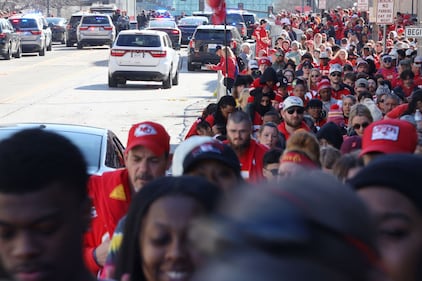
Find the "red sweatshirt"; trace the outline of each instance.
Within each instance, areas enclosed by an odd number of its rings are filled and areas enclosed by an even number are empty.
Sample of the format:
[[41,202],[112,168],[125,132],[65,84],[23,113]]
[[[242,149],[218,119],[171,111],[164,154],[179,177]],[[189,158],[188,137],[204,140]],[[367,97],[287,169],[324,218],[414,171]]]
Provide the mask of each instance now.
[[94,261],[93,254],[94,249],[100,245],[106,237],[111,238],[118,221],[127,213],[131,198],[131,190],[129,186],[129,181],[127,169],[120,169],[115,171],[107,172],[100,176],[93,175],[90,178],[88,186],[88,192],[93,204],[92,211],[92,217],[91,226],[84,236],[84,259],[86,264],[92,273],[96,276],[101,267]]

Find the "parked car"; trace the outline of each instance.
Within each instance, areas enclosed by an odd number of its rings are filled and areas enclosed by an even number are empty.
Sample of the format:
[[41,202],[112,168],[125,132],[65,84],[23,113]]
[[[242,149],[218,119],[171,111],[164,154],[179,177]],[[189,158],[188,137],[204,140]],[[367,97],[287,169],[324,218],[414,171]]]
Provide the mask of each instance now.
[[0,54],[4,59],[9,60],[13,57],[20,58],[22,53],[21,40],[20,34],[16,32],[10,22],[6,19],[0,17]]
[[43,123],[17,123],[13,124],[6,124],[0,125],[0,140],[4,139],[19,131],[32,128],[38,128],[57,133],[66,137],[76,145],[81,151],[87,163],[88,173],[91,174],[101,174],[106,171],[113,170],[119,168],[124,167],[124,147],[118,137],[110,130],[102,128],[93,127],[78,125],[63,124]]
[[245,11],[241,11],[241,14],[244,20],[247,30],[247,38],[251,38],[252,34],[256,27],[258,27],[259,23],[256,14],[249,12]]
[[46,19],[50,28],[52,32],[52,41],[55,42],[60,42],[63,44],[67,43],[66,42],[66,31],[67,21],[65,18],[57,17],[47,17]]
[[191,16],[187,17],[181,18],[178,24],[178,27],[181,31],[181,44],[188,44],[193,34],[197,27],[197,26],[201,25],[208,24],[208,18],[203,16]]
[[22,51],[25,53],[32,53],[37,52],[41,56],[45,56],[46,51],[52,51],[52,35],[51,30],[48,26],[46,19],[41,15],[37,14],[20,14],[9,17],[10,22],[16,31],[21,34],[21,39]]
[[116,35],[116,29],[114,25],[110,16],[103,14],[86,14],[82,16],[79,24],[77,27],[77,48],[81,49],[85,46],[97,46],[108,45],[111,47],[115,39]]
[[125,84],[127,80],[134,81],[158,81],[162,82],[164,88],[170,88],[174,85],[178,85],[179,81],[179,72],[181,59],[179,53],[172,48],[172,43],[167,33],[161,31],[149,30],[124,30],[119,33],[111,49],[110,54],[108,68],[108,83],[109,87],[117,87],[118,84]]
[[236,27],[230,25],[225,27],[224,25],[201,25],[203,26],[198,26],[189,44],[188,51],[188,58],[187,65],[188,71],[193,71],[196,69],[201,69],[202,66],[206,64],[217,64],[220,59],[216,54],[216,48],[218,45],[225,46],[229,46],[235,54],[239,54],[241,45],[243,41]]
[[176,49],[180,49],[181,41],[181,31],[174,20],[172,20],[164,18],[158,18],[160,19],[150,20],[148,24],[147,30],[154,30],[166,32],[169,36],[169,37],[172,42],[172,46]]
[[66,29],[66,47],[71,47],[75,44],[77,43],[77,27],[79,24],[82,17],[82,15],[87,14],[85,13],[82,12],[78,13],[72,14],[67,24]]

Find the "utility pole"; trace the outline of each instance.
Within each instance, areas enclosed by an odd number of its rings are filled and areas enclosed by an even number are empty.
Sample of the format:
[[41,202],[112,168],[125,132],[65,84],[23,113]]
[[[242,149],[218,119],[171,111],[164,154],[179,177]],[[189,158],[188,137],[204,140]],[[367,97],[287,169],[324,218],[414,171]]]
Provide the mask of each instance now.
[[[417,0],[417,12],[418,26],[421,27],[422,25],[422,0]],[[417,55],[422,55],[422,38],[418,38],[417,41]]]
[[47,17],[50,17],[50,0],[47,0],[47,4],[46,2],[47,6]]

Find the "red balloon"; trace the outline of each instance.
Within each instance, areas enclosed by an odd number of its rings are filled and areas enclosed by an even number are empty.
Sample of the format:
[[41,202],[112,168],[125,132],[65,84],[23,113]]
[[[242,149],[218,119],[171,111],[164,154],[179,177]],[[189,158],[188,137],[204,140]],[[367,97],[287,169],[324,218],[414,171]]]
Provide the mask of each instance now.
[[207,0],[207,4],[213,9],[218,8],[223,0]]

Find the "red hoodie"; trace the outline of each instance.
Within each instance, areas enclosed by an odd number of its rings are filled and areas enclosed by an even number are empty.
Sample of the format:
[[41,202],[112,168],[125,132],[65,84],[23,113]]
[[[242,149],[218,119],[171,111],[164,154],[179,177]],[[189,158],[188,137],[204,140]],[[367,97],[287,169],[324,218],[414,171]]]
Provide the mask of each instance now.
[[129,186],[129,179],[127,169],[120,169],[113,171],[104,173],[100,176],[95,175],[91,176],[88,185],[88,192],[93,204],[92,211],[92,217],[91,226],[84,236],[84,259],[86,264],[92,273],[96,276],[101,269],[94,259],[93,254],[94,249],[100,245],[107,236],[111,240],[115,228],[119,220],[127,213],[131,199],[131,190]]

